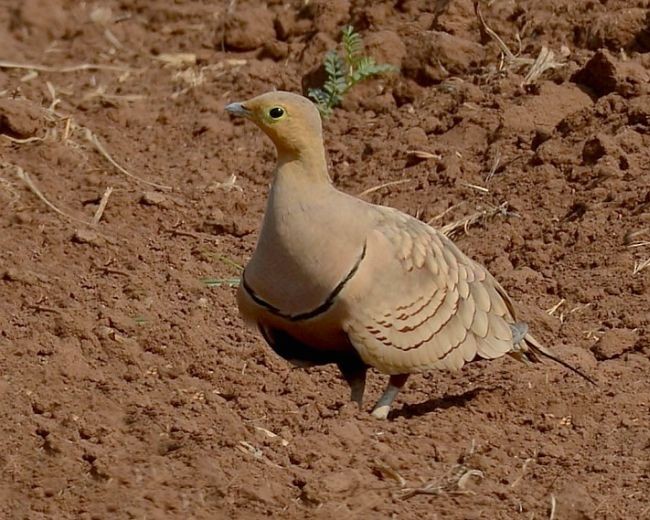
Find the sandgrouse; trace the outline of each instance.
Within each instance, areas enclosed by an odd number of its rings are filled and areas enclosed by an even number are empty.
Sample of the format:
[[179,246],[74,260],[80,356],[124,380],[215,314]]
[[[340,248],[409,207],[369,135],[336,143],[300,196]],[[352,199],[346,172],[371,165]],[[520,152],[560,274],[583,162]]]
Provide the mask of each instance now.
[[434,369],[456,370],[476,358],[493,359],[509,354],[520,360],[538,362],[544,355],[589,378],[553,355],[529,333],[526,324],[516,322],[514,305],[502,287],[485,268],[462,253],[450,239],[421,221],[393,208],[371,204],[336,190],[328,174],[319,112],[313,103],[303,96],[275,90],[241,103],[228,104],[227,112],[250,119],[271,138],[277,150],[277,163],[259,238],[252,258],[244,270],[237,296],[239,309],[245,321],[255,325],[271,348],[279,355],[300,367],[335,363],[350,386],[352,399],[361,406],[368,367],[390,375],[388,386],[371,413],[378,418],[387,418],[392,402],[411,374]]

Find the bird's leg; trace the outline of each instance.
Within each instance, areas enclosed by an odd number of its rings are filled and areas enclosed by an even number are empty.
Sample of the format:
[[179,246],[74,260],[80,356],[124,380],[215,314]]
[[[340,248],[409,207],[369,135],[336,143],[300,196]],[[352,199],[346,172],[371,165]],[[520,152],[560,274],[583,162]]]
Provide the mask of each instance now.
[[397,375],[391,375],[386,389],[376,404],[371,414],[376,418],[381,419],[385,419],[387,418],[392,404],[395,398],[406,382],[410,374],[399,374]]
[[351,366],[342,363],[338,365],[343,377],[350,387],[351,393],[351,401],[356,402],[360,408],[362,407],[363,397],[365,389],[367,366],[363,365],[357,365]]

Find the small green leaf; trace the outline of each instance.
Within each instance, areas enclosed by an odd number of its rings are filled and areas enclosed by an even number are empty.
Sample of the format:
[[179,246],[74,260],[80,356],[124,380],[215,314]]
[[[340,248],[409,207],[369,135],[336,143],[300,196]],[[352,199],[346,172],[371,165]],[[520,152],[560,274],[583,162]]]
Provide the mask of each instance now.
[[307,95],[315,101],[317,105],[327,104],[329,97],[327,93],[321,89],[310,88]]
[[362,54],[363,48],[363,43],[360,35],[354,31],[353,26],[347,26],[342,29],[341,44],[343,48],[343,57],[335,50],[328,51],[324,57],[323,66],[327,75],[327,79],[321,88],[313,88],[308,90],[308,96],[314,100],[319,110],[324,117],[328,117],[331,113],[333,108],[340,104],[348,90],[356,84],[370,77],[398,70],[390,64],[377,64],[373,58]]
[[354,32],[354,28],[351,26],[346,26],[342,32],[342,43],[345,53],[348,65],[354,66],[363,49],[363,45],[361,37],[358,33]]
[[329,51],[326,55],[324,62],[324,66],[325,70],[329,77],[338,78],[345,77],[345,64],[343,60],[340,56],[336,51]]

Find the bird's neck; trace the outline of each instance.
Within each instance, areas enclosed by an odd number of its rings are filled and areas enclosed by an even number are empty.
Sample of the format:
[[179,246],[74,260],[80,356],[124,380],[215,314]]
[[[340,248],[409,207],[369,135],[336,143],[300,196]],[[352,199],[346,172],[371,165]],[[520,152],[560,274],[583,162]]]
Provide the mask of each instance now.
[[278,149],[278,159],[276,167],[274,183],[290,185],[311,185],[314,189],[325,186],[331,186],[331,180],[328,173],[325,152],[323,146],[300,151]]
[[337,192],[328,175],[324,150],[320,153],[300,154],[278,151],[278,160],[267,203],[263,225],[263,234],[266,238],[273,237],[276,243],[283,243],[309,234],[308,229],[302,229],[302,226],[313,226],[314,222],[330,222],[332,207],[325,201],[330,201],[333,192]]

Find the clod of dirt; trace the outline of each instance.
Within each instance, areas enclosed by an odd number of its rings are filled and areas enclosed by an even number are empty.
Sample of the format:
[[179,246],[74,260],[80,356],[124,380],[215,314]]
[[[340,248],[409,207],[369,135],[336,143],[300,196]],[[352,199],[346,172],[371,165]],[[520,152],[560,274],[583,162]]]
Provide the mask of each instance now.
[[615,12],[603,12],[595,15],[592,23],[575,27],[574,43],[588,48],[595,51],[604,47],[614,52],[622,49],[643,51],[644,47],[639,36],[643,34],[647,21],[647,8],[634,7],[627,9],[622,9]]
[[393,14],[392,6],[385,3],[374,2],[373,4],[368,6],[364,11],[355,13],[359,17],[359,21],[356,25],[360,26],[377,27],[385,27]]
[[633,125],[641,125],[646,127],[650,127],[650,95],[636,97],[629,102],[628,113],[629,123]]
[[531,150],[536,151],[539,147],[541,145],[552,137],[552,133],[542,128],[535,129],[535,133],[531,142]]
[[20,270],[13,268],[9,268],[4,271],[0,277],[0,279],[10,282],[20,282],[29,285],[34,285],[38,283],[39,279],[35,274],[29,271]]
[[299,36],[312,31],[312,21],[307,18],[296,18],[296,12],[284,10],[278,13],[275,22],[275,29],[279,40],[286,41],[292,37]]
[[317,88],[322,86],[328,78],[322,62],[322,57],[330,50],[336,48],[336,42],[324,33],[318,33],[312,37],[307,45],[305,52],[308,56],[313,56],[317,57],[308,71],[302,78],[301,83],[302,91],[306,94],[310,88]]
[[418,127],[414,127],[407,130],[404,134],[404,141],[409,149],[417,149],[426,147],[428,144],[428,138],[426,132],[422,128]]
[[305,8],[302,14],[307,17],[312,18],[314,29],[327,34],[333,37],[338,37],[342,25],[349,20],[350,4],[350,0],[316,0],[308,3]]
[[225,42],[227,48],[242,51],[254,50],[264,45],[266,41],[273,40],[276,36],[273,13],[265,7],[247,7],[245,8],[240,6],[229,18],[226,23]]
[[573,481],[568,481],[555,498],[555,518],[566,520],[591,520],[593,517],[592,513],[597,506],[597,504],[587,491],[584,486]]
[[351,495],[361,484],[365,480],[357,470],[353,469],[346,469],[330,473],[318,481],[308,482],[302,490],[311,501],[318,503],[327,501],[332,496]]
[[253,227],[245,224],[237,219],[227,215],[222,211],[218,209],[215,209],[210,217],[206,219],[200,227],[200,231],[210,234],[219,235],[225,234],[237,237],[241,237],[249,234],[253,231]]
[[636,36],[634,45],[639,52],[646,52],[650,51],[650,11],[646,10],[645,23],[644,27]]
[[62,6],[57,3],[50,0],[24,0],[20,9],[16,17],[16,22],[26,27],[31,31],[37,32],[54,39],[59,39],[65,35],[68,18]]
[[376,113],[382,113],[389,112],[395,105],[395,100],[394,96],[390,93],[386,93],[381,95],[375,96],[365,97],[360,100],[360,105],[366,109],[373,111]]
[[271,40],[266,42],[263,49],[263,53],[262,57],[269,57],[277,61],[285,59],[288,55],[289,51],[289,45],[285,42],[280,41],[276,40]]
[[[564,459],[566,456],[566,452],[564,448],[560,445],[550,443],[541,447],[538,454],[540,458],[539,463],[543,465],[551,464],[555,464],[557,459]],[[546,425],[542,423],[540,426],[541,431],[549,431],[551,425]]]
[[628,329],[610,329],[590,348],[597,360],[602,361],[614,359],[620,357],[624,354],[633,350],[636,345],[638,336],[636,331]]
[[581,219],[588,212],[590,208],[588,204],[582,201],[577,201],[570,207],[563,217],[563,220],[568,221],[575,221]]
[[[467,21],[476,19],[474,4],[474,0],[436,0],[432,15],[432,28],[434,28],[465,37],[471,36],[476,29],[473,23],[468,24]],[[507,2],[500,2],[499,6],[502,18],[509,17],[515,4]],[[512,14],[513,19],[516,15]]]
[[463,73],[467,73],[477,66],[484,58],[484,48],[477,43],[444,32],[434,31],[423,32],[419,31],[404,38],[404,42],[410,50],[403,62],[403,72],[405,76],[413,78],[421,85],[428,86],[438,83],[452,75],[459,75]]
[[72,237],[72,241],[79,244],[86,244],[96,246],[101,246],[104,242],[103,238],[99,234],[94,231],[87,229],[79,229],[74,232]]
[[589,88],[599,97],[615,92],[627,97],[640,94],[640,86],[648,82],[650,76],[640,64],[632,61],[622,62],[614,57],[609,51],[601,49],[579,70],[572,76],[571,80]]
[[137,323],[134,318],[118,309],[104,309],[101,314],[101,318],[106,321],[107,321],[109,326],[104,328],[106,329],[114,331],[116,330],[128,336],[134,335],[137,327]]
[[65,492],[67,485],[67,481],[63,478],[57,477],[45,478],[41,483],[43,491],[45,497],[52,497],[57,495],[57,494]]
[[14,138],[20,138],[22,139],[35,136],[40,128],[44,125],[40,110],[25,100],[13,99],[0,99],[0,134],[4,134]]
[[164,194],[154,191],[147,191],[142,194],[140,199],[140,203],[144,205],[151,206],[164,206],[168,201]]
[[593,105],[590,97],[577,86],[569,83],[558,85],[549,82],[541,85],[536,95],[525,96],[516,104],[505,107],[503,114],[503,124],[504,128],[520,133],[525,133],[540,129],[550,132],[565,118],[582,109]]
[[402,68],[402,62],[407,53],[406,46],[398,34],[392,31],[382,30],[364,35],[364,43],[367,54],[373,57],[377,63],[385,63],[390,64],[398,68]]
[[278,497],[282,495],[282,490],[280,484],[272,480],[265,480],[262,482],[242,484],[239,490],[239,493],[242,497],[252,501],[268,505],[278,505]]
[[607,155],[615,155],[617,151],[617,148],[612,138],[605,135],[598,135],[587,140],[583,146],[582,155],[583,164],[588,165],[592,165],[598,162],[603,157]]

